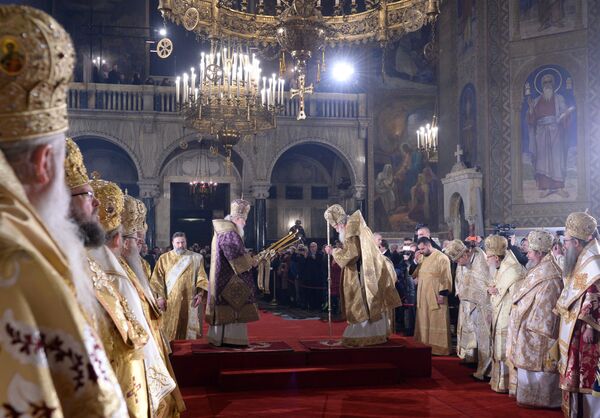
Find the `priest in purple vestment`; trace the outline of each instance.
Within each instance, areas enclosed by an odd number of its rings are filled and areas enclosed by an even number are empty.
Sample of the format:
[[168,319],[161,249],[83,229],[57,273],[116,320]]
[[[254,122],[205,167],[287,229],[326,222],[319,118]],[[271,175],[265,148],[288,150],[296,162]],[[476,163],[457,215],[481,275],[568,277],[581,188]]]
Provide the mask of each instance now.
[[218,346],[248,346],[247,323],[259,320],[255,295],[254,283],[251,270],[256,264],[255,260],[247,252],[244,245],[244,228],[250,207],[248,201],[237,199],[231,203],[231,212],[225,219],[213,220],[214,231],[211,249],[211,261],[209,279],[208,301],[206,309],[206,319],[209,324],[208,341],[212,344]]

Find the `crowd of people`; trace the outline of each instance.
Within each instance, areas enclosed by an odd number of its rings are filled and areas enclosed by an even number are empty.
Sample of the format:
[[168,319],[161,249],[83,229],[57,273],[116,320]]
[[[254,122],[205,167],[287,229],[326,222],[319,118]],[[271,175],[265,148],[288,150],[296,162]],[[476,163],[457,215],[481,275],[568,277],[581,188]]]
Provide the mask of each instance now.
[[134,72],[130,77],[126,77],[126,75],[119,70],[118,64],[113,64],[111,68],[106,62],[98,66],[98,64],[94,64],[92,68],[92,74],[91,81],[94,83],[119,84],[140,85],[167,86],[174,86],[174,84],[170,78],[164,77],[159,81],[150,76],[143,80],[139,72]]

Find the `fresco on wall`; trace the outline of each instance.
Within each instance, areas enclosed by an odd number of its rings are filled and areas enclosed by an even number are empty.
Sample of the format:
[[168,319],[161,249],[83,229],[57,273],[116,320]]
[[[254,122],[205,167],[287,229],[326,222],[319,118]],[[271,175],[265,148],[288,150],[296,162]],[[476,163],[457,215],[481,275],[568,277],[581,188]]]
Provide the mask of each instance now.
[[523,88],[524,95],[521,111],[521,144],[523,168],[523,181],[522,186],[523,198],[526,203],[539,203],[571,201],[577,199],[577,112],[573,90],[573,81],[570,75],[564,68],[554,65],[546,65],[537,68],[529,75]]
[[475,88],[470,82],[464,87],[460,97],[459,123],[460,133],[460,137],[459,141],[464,153],[462,159],[468,167],[474,167],[478,165],[477,154],[477,138],[476,115],[476,99]]
[[430,84],[435,82],[436,76],[436,72],[433,66],[425,57],[423,52],[426,45],[431,39],[430,27],[426,26],[418,31],[409,33],[388,47],[385,52],[384,58],[385,74],[389,76],[419,83]]
[[425,158],[415,147],[417,128],[431,122],[432,110],[427,108],[408,109],[401,105],[385,106],[378,116],[378,141],[376,146],[375,171],[375,194],[374,209],[375,229],[379,231],[411,232],[417,223],[426,223],[433,229],[437,229],[438,194],[441,189],[441,184],[433,168]]
[[474,40],[476,36],[476,0],[457,0],[457,14],[459,45],[458,51],[464,53],[474,45]]
[[586,14],[583,10],[585,4],[585,0],[519,0],[519,27],[521,39],[552,34],[573,30],[577,27],[577,8],[579,2],[582,8],[580,15],[583,23]]

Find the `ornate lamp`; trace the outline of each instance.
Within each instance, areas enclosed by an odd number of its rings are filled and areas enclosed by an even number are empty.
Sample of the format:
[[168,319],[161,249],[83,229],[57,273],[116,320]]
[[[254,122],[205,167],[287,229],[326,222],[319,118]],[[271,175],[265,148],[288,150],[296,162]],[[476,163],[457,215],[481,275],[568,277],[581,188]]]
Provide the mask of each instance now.
[[416,132],[417,136],[417,149],[425,154],[428,161],[433,162],[438,162],[438,128],[436,116],[434,114],[431,124],[426,124],[425,126],[421,126]]

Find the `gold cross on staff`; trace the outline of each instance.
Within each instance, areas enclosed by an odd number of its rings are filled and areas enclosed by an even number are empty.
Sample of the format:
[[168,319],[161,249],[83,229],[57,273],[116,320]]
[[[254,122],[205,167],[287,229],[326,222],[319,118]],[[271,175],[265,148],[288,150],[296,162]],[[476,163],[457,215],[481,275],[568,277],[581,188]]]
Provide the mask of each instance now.
[[306,119],[305,107],[304,94],[312,94],[314,89],[312,84],[306,88],[305,83],[305,75],[301,74],[298,78],[298,82],[299,88],[290,90],[291,95],[290,98],[299,97],[299,112],[296,120],[302,120]]

